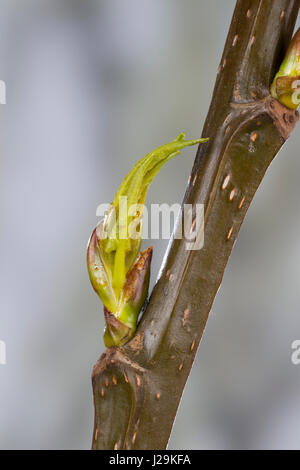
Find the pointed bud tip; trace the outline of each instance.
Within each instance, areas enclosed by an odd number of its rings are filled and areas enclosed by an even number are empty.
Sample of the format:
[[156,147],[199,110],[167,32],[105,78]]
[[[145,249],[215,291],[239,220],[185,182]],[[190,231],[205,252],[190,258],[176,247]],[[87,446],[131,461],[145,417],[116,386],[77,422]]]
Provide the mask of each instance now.
[[151,246],[144,251],[140,253],[140,256],[135,266],[137,270],[141,270],[145,268],[145,266],[151,263],[153,251],[153,247]]

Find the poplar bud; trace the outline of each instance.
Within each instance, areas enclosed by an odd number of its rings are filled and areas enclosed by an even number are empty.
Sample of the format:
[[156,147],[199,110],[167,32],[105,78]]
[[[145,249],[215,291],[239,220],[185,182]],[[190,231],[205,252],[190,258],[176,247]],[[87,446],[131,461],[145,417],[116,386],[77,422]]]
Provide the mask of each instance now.
[[275,77],[271,86],[271,95],[287,107],[291,109],[297,109],[300,103],[300,27],[292,39],[292,40],[288,48],[284,59]]
[[160,147],[148,154],[135,165],[125,178],[104,217],[93,232],[88,244],[87,261],[89,276],[93,287],[103,302],[106,325],[104,336],[104,342],[107,347],[123,345],[130,340],[135,333],[139,314],[147,297],[150,277],[150,269],[152,254],[152,247],[140,253],[142,238],[142,232],[144,205],[148,187],[164,164],[178,154],[182,148],[204,142],[209,139],[184,140],[186,134],[182,133],[175,140]]

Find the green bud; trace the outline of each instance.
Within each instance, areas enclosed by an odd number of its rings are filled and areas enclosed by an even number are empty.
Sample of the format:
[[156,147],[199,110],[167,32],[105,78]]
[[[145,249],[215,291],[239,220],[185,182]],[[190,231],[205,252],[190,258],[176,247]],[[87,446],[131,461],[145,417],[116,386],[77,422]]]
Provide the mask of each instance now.
[[136,330],[137,317],[147,297],[150,278],[150,268],[152,256],[152,247],[141,253],[137,261],[127,275],[125,283],[120,300],[120,311],[118,316],[113,314],[105,309],[106,329],[105,328],[104,339],[105,345],[108,347],[115,345],[123,345],[133,336]]
[[276,74],[270,89],[271,95],[287,107],[291,109],[297,109],[300,103],[299,95],[300,81],[300,27],[292,39],[292,40],[288,48],[284,59],[277,74]]
[[104,335],[104,342],[107,347],[123,345],[132,338],[136,330],[138,316],[147,297],[149,284],[152,253],[152,247],[141,253],[143,214],[146,195],[149,186],[158,172],[167,161],[179,154],[181,149],[185,147],[207,141],[207,139],[184,140],[185,134],[181,133],[175,140],[158,148],[141,159],[126,176],[104,218],[93,232],[88,245],[87,256],[88,271],[92,285],[103,303],[106,323],[106,329]]

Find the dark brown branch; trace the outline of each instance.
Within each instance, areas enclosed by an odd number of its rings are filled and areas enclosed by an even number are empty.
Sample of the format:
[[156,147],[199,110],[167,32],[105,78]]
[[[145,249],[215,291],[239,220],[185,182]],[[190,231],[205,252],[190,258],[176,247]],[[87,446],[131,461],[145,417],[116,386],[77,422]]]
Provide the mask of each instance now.
[[94,369],[93,382],[95,413],[95,425],[93,439],[93,449],[162,449],[166,447],[181,396],[216,293],[220,284],[227,261],[249,205],[270,163],[288,137],[298,119],[298,112],[290,111],[269,96],[269,86],[280,63],[291,37],[299,7],[299,0],[238,0],[221,62],[210,108],[203,131],[203,136],[209,136],[211,141],[199,147],[186,194],[183,202],[191,204],[201,203],[205,205],[205,244],[201,251],[185,251],[185,240],[173,240],[162,274],[156,285],[135,336],[125,347],[108,349],[101,357]]

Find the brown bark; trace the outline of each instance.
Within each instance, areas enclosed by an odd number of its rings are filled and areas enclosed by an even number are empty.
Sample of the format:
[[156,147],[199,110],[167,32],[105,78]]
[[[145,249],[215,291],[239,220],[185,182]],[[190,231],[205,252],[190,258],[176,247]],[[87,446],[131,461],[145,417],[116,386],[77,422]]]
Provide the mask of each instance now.
[[298,113],[287,109],[269,95],[269,87],[291,38],[299,7],[299,0],[238,0],[222,57],[211,104],[203,131],[203,137],[210,137],[209,142],[199,147],[183,203],[203,203],[205,207],[205,243],[201,251],[185,251],[185,240],[173,240],[161,276],[156,285],[134,338],[122,348],[109,348],[101,357],[93,370],[93,383],[95,414],[95,422],[92,449],[164,449],[167,444],[180,399],[187,379],[215,296],[221,281],[227,261],[250,203],[269,165],[289,135],[298,119]]

